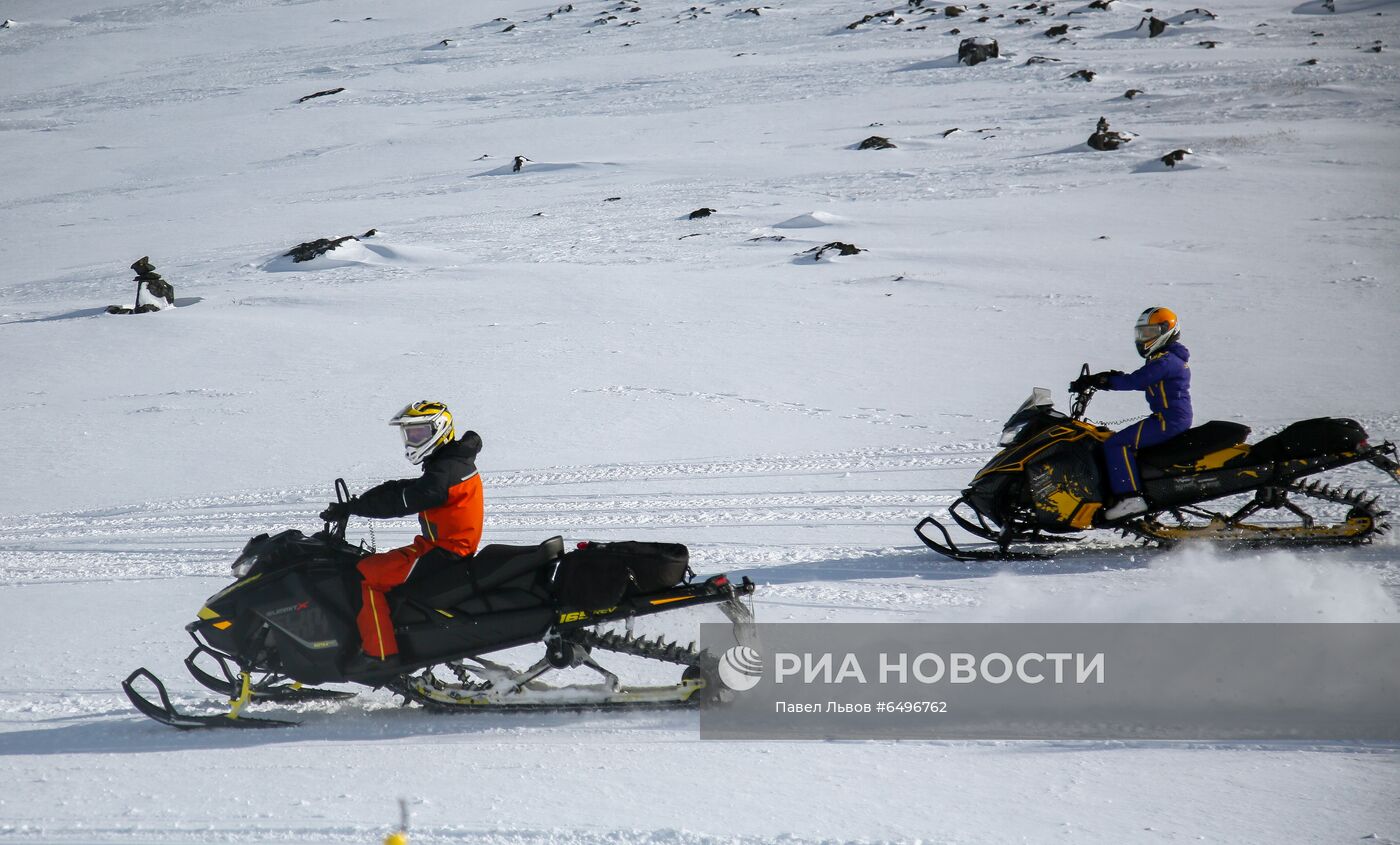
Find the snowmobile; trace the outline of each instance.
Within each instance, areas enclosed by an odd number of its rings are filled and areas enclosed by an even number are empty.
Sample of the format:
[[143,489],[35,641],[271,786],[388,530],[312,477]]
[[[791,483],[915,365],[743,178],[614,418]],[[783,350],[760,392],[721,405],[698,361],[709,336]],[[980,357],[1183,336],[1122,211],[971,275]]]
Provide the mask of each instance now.
[[[1129,537],[1164,546],[1195,537],[1235,545],[1310,545],[1366,543],[1387,529],[1376,496],[1303,479],[1320,472],[1358,463],[1370,463],[1400,482],[1396,445],[1388,441],[1372,446],[1363,427],[1354,420],[1324,417],[1297,422],[1256,443],[1246,444],[1250,427],[1229,421],[1209,421],[1161,444],[1137,451],[1137,462],[1149,511],[1114,521],[1103,519],[1108,482],[1101,445],[1114,431],[1084,417],[1096,388],[1088,387],[1074,394],[1070,415],[1054,409],[1049,390],[1038,387],[1005,423],[999,445],[1003,447],[978,473],[947,511],[961,529],[995,544],[994,548],[959,548],[944,525],[931,515],[919,522],[914,531],[930,549],[956,560],[1045,560],[1052,556],[1026,548],[1083,539],[1072,534],[1098,528],[1116,529]],[[1346,510],[1339,520],[1325,521],[1303,509],[1302,502]],[[1225,510],[1217,502],[1242,495],[1253,495],[1244,505]],[[1282,520],[1256,521],[1261,512],[1280,512]]]
[[[354,697],[355,693],[315,686],[332,682],[385,688],[427,708],[442,711],[693,706],[726,700],[732,693],[719,681],[717,657],[689,645],[633,635],[632,619],[705,604],[717,604],[732,624],[737,643],[752,643],[753,613],[744,600],[755,588],[747,576],[736,585],[723,574],[701,579],[690,571],[686,546],[667,543],[583,543],[568,552],[559,536],[534,546],[487,545],[467,559],[440,560],[388,594],[400,651],[396,661],[371,661],[361,657],[355,619],[361,595],[356,563],[372,550],[345,540],[348,517],[309,536],[295,529],[252,537],[232,565],[235,581],[209,598],[186,629],[196,644],[184,663],[196,681],[230,699],[228,712],[211,715],[183,714],[174,707],[163,683],[144,667],[132,672],[121,685],[134,706],[148,717],[177,728],[281,726],[296,722],[245,716],[243,710],[252,702],[297,702]],[[677,665],[683,672],[675,685],[628,687],[594,659],[597,652],[613,652]],[[495,651],[542,644],[543,656],[523,671],[487,658]],[[602,683],[551,685],[543,680],[549,673],[578,667],[598,673]],[[153,686],[159,701],[152,701],[136,689],[140,683]],[[348,488],[337,479],[337,499],[348,501]]]

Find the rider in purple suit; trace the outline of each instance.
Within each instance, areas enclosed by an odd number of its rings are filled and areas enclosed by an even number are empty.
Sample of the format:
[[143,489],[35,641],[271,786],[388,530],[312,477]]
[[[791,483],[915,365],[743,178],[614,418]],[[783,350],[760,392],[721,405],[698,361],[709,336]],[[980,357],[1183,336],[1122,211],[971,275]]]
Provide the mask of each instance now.
[[1189,351],[1179,341],[1179,326],[1175,314],[1166,308],[1154,307],[1143,311],[1135,328],[1135,344],[1140,355],[1146,359],[1144,366],[1131,373],[1112,371],[1083,377],[1070,386],[1073,391],[1088,386],[1110,390],[1140,390],[1145,392],[1151,416],[1112,435],[1103,445],[1111,488],[1118,501],[1103,514],[1107,522],[1145,512],[1148,508],[1142,495],[1136,457],[1137,450],[1165,442],[1191,427]]

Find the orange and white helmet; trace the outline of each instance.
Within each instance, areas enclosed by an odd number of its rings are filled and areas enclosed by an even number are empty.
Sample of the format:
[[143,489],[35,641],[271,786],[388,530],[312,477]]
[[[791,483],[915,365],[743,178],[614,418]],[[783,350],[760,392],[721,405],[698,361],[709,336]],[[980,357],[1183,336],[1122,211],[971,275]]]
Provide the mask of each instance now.
[[388,424],[400,427],[405,447],[405,455],[412,464],[420,464],[438,448],[455,440],[452,415],[443,403],[424,400],[407,405],[391,418]]
[[1180,330],[1176,314],[1166,307],[1150,307],[1143,311],[1137,320],[1134,331],[1134,339],[1137,350],[1141,357],[1148,358],[1162,350],[1179,336]]

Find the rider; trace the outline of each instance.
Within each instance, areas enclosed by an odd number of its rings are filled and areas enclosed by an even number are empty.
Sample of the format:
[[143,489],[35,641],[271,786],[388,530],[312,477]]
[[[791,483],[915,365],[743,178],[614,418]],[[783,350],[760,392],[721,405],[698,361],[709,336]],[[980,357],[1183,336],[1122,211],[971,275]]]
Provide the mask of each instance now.
[[468,431],[459,439],[455,439],[452,416],[445,404],[420,400],[405,407],[388,422],[400,428],[409,462],[423,465],[423,474],[418,479],[388,480],[345,502],[331,503],[320,517],[334,523],[351,514],[371,518],[392,518],[418,513],[421,532],[409,546],[366,556],[356,565],[362,577],[362,607],[357,618],[364,656],[383,661],[398,655],[398,647],[384,594],[408,580],[418,563],[438,557],[447,562],[475,553],[482,534],[484,514],[482,484],[474,461],[483,444],[477,432]]
[[1109,522],[1146,512],[1149,506],[1142,495],[1136,458],[1137,450],[1165,442],[1191,427],[1189,351],[1179,341],[1180,328],[1175,312],[1163,307],[1152,307],[1143,311],[1136,323],[1134,337],[1137,351],[1147,362],[1133,373],[1110,371],[1080,377],[1071,384],[1071,391],[1079,392],[1088,387],[1111,390],[1145,390],[1151,416],[1114,434],[1103,443],[1110,484],[1117,501],[1104,512],[1104,519]]

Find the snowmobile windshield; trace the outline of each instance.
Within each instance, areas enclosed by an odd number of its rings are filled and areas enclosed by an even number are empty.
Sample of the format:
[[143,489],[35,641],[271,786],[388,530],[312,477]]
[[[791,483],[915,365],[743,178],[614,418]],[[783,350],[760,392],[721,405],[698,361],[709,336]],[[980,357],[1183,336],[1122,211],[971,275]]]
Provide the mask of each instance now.
[[1049,389],[1037,387],[1005,423],[999,445],[1007,445],[1015,441],[1030,421],[1038,416],[1044,411],[1053,407],[1053,402]]
[[433,437],[434,427],[431,423],[416,423],[402,426],[402,432],[405,445],[411,447],[418,447],[424,445]]

